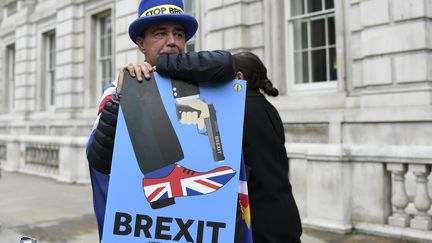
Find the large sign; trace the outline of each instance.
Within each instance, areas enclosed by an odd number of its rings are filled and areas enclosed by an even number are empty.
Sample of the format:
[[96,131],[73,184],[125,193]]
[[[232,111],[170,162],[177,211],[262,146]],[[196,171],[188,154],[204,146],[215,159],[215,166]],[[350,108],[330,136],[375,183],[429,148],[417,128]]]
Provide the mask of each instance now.
[[238,203],[239,180],[246,84],[245,81],[237,80],[221,84],[206,82],[199,85],[171,79],[154,74],[150,81],[137,82],[127,74],[122,92],[121,105],[118,118],[113,158],[102,243],[137,242],[162,243],[169,242],[233,242],[235,229],[236,208]]

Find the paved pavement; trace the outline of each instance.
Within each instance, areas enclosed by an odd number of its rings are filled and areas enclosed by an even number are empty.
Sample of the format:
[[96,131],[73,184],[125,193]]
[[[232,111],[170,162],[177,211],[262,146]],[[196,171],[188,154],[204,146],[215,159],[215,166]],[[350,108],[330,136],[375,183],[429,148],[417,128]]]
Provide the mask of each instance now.
[[21,236],[26,235],[37,239],[38,243],[59,242],[89,243],[98,242],[97,228],[93,212],[92,203],[91,187],[87,185],[65,184],[50,179],[15,173],[3,172],[0,182],[0,240],[1,243],[18,243]]
[[[93,211],[91,189],[89,185],[81,185],[61,183],[50,179],[15,173],[3,172],[0,181],[0,243],[18,243],[21,236],[30,236],[37,239],[39,243],[98,243],[97,228]],[[302,243],[367,243],[371,242],[376,243],[395,243],[410,242],[359,234],[342,235],[308,229],[304,229],[304,234],[302,237]]]

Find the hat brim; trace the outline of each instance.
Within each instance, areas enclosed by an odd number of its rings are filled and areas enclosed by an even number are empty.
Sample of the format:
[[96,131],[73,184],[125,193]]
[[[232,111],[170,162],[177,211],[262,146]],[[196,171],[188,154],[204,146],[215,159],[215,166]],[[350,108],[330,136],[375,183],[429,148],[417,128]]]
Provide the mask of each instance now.
[[174,22],[179,24],[183,26],[185,33],[185,37],[186,41],[193,37],[196,32],[198,28],[198,23],[195,18],[189,15],[183,14],[166,14],[162,15],[157,15],[142,17],[137,19],[130,24],[129,29],[129,35],[132,41],[136,44],[136,38],[140,36],[153,24],[163,22]]

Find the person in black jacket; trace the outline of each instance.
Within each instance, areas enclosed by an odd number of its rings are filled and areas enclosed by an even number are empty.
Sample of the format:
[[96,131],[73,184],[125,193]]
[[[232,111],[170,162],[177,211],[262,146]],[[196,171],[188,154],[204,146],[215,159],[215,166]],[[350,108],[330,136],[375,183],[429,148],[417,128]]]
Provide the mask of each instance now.
[[[244,124],[242,149],[248,173],[248,184],[252,226],[253,243],[299,243],[302,232],[301,221],[296,203],[292,194],[292,190],[288,177],[288,160],[285,145],[285,140],[283,124],[277,111],[273,105],[267,101],[262,92],[270,96],[277,96],[279,92],[272,84],[267,75],[267,69],[260,59],[251,52],[244,52],[233,55],[234,72],[231,76],[240,79],[247,80],[246,102]],[[216,75],[218,69],[223,70],[224,76],[229,76],[231,69],[226,66],[230,64],[221,62],[215,66],[205,58],[195,55],[187,54],[171,55],[162,55],[157,63],[157,69],[160,74],[194,82],[198,82],[208,75]],[[189,73],[200,74],[200,75],[189,75]]]
[[268,102],[260,90],[271,96],[278,96],[278,91],[267,77],[267,69],[257,56],[249,52],[244,52],[233,55],[237,71],[236,78],[247,80],[247,86],[245,114],[243,136],[243,152],[246,165],[249,170],[248,178],[249,197],[251,212],[253,243],[269,242],[273,243],[300,242],[302,230],[298,209],[291,191],[291,187],[288,177],[288,160],[285,145],[284,128],[280,117],[274,106]]

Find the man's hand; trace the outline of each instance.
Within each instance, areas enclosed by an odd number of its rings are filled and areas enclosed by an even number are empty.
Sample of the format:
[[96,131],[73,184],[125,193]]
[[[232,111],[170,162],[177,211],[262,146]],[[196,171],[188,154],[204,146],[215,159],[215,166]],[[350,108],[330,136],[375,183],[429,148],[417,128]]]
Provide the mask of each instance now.
[[150,73],[153,71],[155,71],[155,67],[151,66],[149,63],[145,62],[142,64],[131,64],[133,63],[126,64],[121,66],[120,71],[118,77],[117,92],[119,93],[121,92],[124,79],[124,71],[127,70],[131,76],[135,78],[136,77],[139,82],[143,82],[143,74],[145,79],[149,79],[151,78]]
[[198,118],[198,113],[197,111],[187,112],[182,112],[181,114],[180,123],[185,124],[197,124],[198,128],[198,129],[202,129],[206,126],[205,125],[204,119],[209,117],[209,109],[207,104],[199,99],[194,98],[192,99],[186,99],[178,101],[178,104],[188,106],[196,110],[200,111],[200,114]]

